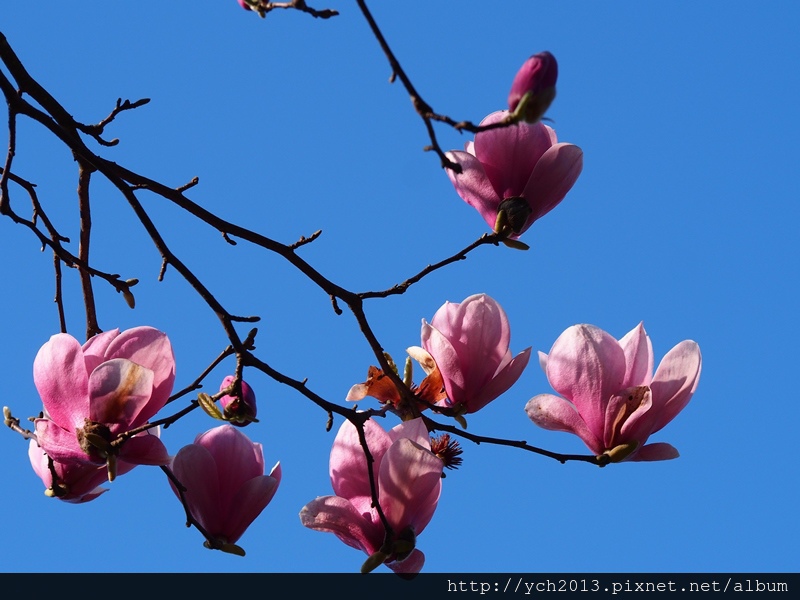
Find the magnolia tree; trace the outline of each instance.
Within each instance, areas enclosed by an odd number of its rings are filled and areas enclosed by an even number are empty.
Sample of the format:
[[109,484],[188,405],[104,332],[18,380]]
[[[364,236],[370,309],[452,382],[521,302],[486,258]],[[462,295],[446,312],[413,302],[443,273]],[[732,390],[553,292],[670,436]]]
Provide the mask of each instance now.
[[[699,345],[687,339],[674,347],[658,362],[641,322],[619,339],[593,324],[567,324],[549,350],[535,357],[553,389],[530,397],[523,412],[542,429],[573,433],[587,446],[588,454],[560,454],[516,440],[485,436],[467,427],[472,414],[488,410],[531,366],[532,348],[512,347],[510,322],[500,299],[480,292],[480,273],[475,274],[475,293],[458,302],[444,301],[429,321],[423,319],[418,344],[410,345],[403,360],[386,352],[365,310],[365,304],[401,295],[421,281],[486,245],[496,252],[528,251],[525,234],[563,201],[581,174],[584,153],[577,145],[559,141],[546,115],[557,94],[557,58],[543,50],[524,61],[508,86],[506,106],[478,121],[457,120],[434,110],[417,91],[363,0],[355,2],[389,63],[393,79],[406,89],[429,137],[428,148],[459,198],[475,209],[486,224],[486,232],[451,256],[438,260],[388,289],[358,292],[330,280],[302,256],[305,245],[322,243],[319,231],[287,245],[245,224],[229,221],[191,199],[196,180],[176,188],[107,159],[103,151],[118,142],[105,134],[114,121],[149,101],[119,101],[107,117],[95,124],[82,123],[29,71],[5,37],[0,38],[0,85],[8,106],[8,149],[0,177],[0,212],[7,221],[27,229],[53,257],[59,330],[43,343],[33,362],[33,380],[42,402],[36,406],[18,399],[4,408],[5,425],[26,441],[31,467],[55,502],[91,503],[109,489],[102,485],[146,465],[171,488],[207,548],[244,556],[239,539],[279,492],[283,470],[261,451],[258,420],[270,419],[270,402],[259,402],[248,380],[259,371],[327,413],[327,430],[336,430],[329,457],[330,487],[298,508],[300,526],[332,535],[364,553],[362,572],[384,565],[397,573],[414,574],[425,567],[420,537],[435,515],[440,496],[447,494],[446,472],[461,466],[464,442],[504,445],[560,461],[582,461],[602,467],[625,461],[658,461],[678,458],[678,450],[669,443],[650,440],[690,402],[701,373]],[[169,228],[156,226],[139,198],[145,191],[179,208],[186,220],[199,220],[221,233],[227,243],[247,243],[283,260],[329,296],[334,313],[350,312],[375,360],[356,368],[367,374],[336,398],[326,398],[305,381],[274,367],[255,347],[265,334],[248,324],[259,320],[230,313],[212,289],[164,239]],[[112,286],[133,310],[137,280],[102,270],[91,252],[93,191],[102,179],[132,208],[136,220],[120,226],[143,228],[162,258],[160,278],[174,269],[213,312],[229,343],[206,369],[178,382],[170,334],[146,324],[124,330],[100,328],[103,308],[95,299],[94,285]],[[33,122],[71,151],[77,165],[80,235],[76,245],[62,234],[47,202],[38,196],[35,179],[14,169],[19,124]],[[206,411],[210,425],[187,446],[172,448],[167,428],[194,411]],[[300,0],[284,3],[238,0],[242,8],[262,17],[277,9],[289,9],[323,19],[338,17],[336,10],[313,8]],[[80,328],[67,328],[63,267],[77,273],[85,316]],[[450,128],[473,136],[462,149],[444,150],[437,141],[437,128]]]

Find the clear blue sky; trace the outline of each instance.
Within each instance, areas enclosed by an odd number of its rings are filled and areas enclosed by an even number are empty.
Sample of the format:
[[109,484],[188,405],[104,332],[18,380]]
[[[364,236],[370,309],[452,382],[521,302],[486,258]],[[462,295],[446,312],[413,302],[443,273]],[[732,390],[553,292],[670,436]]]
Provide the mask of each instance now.
[[[682,452],[676,461],[598,467],[553,461],[511,449],[465,444],[464,467],[447,475],[437,513],[418,541],[428,572],[793,571],[800,569],[796,444],[800,406],[791,385],[797,375],[798,219],[798,82],[800,10],[795,2],[466,2],[373,2],[372,11],[417,88],[436,111],[475,121],[504,106],[511,80],[525,57],[547,48],[559,61],[558,95],[548,114],[560,138],[584,148],[584,171],[566,200],[525,234],[530,252],[488,246],[415,286],[403,297],[369,302],[366,311],[383,345],[397,359],[418,342],[421,318],[430,319],[442,303],[485,291],[503,305],[512,325],[512,350],[548,350],[561,332],[575,323],[592,323],[619,337],[643,320],[659,358],[684,338],[698,341],[705,359],[700,384],[690,405],[651,441],[668,441]],[[353,2],[330,2],[342,15],[327,22],[280,10],[261,20],[232,0],[193,3],[144,0],[137,2],[6,3],[0,27],[30,72],[80,121],[98,122],[119,98],[151,97],[151,104],[121,116],[109,131],[122,142],[102,155],[175,188],[199,175],[190,197],[212,211],[287,243],[322,228],[322,237],[300,253],[333,281],[355,290],[385,289],[476,240],[486,229],[482,218],[457,196],[434,155],[420,151],[429,140],[402,87],[388,84],[389,67]],[[141,467],[115,481],[106,495],[84,506],[67,505],[46,497],[27,459],[27,443],[6,429],[0,435],[5,470],[0,505],[6,527],[0,569],[8,571],[357,571],[365,557],[332,536],[301,528],[297,514],[306,501],[331,493],[326,464],[334,432],[324,433],[326,414],[301,396],[261,375],[248,371],[262,421],[244,431],[263,445],[267,465],[282,461],[283,481],[274,500],[239,542],[249,553],[245,559],[204,549],[198,532],[185,529],[182,510],[159,469]],[[350,315],[334,316],[327,296],[276,256],[239,244],[236,248],[155,196],[142,199],[170,243],[233,313],[262,315],[257,349],[263,359],[332,401],[342,401],[350,386],[363,380],[374,359]],[[94,187],[95,255],[99,268],[140,279],[134,311],[100,281],[95,284],[103,329],[150,324],[168,333],[175,348],[179,388],[191,381],[227,343],[214,316],[173,270],[158,284],[159,258],[123,201],[107,184]],[[41,407],[30,373],[35,352],[58,328],[51,258],[28,232],[2,218],[0,228],[4,401],[19,416],[35,415]],[[21,124],[14,172],[32,181],[61,229],[77,241],[76,169],[70,154],[31,123]],[[577,437],[536,429],[522,410],[529,397],[552,390],[534,360],[513,389],[469,420],[470,432],[517,439],[560,452],[585,452]],[[163,433],[171,453],[216,423],[195,413]],[[69,331],[84,335],[77,274],[69,271],[66,284]],[[443,147],[461,149],[470,136],[438,128]],[[232,361],[211,376],[209,389],[234,369]]]

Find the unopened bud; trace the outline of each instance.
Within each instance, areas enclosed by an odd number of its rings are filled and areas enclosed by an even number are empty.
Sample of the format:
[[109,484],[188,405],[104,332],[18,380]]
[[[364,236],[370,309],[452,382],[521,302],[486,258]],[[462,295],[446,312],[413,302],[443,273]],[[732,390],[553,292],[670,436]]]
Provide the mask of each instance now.
[[509,110],[520,119],[530,123],[538,121],[546,111],[556,95],[555,87],[558,73],[556,58],[549,52],[545,51],[532,56],[524,63],[515,76],[508,99]]
[[[223,418],[236,426],[242,427],[247,425],[251,422],[257,422],[256,416],[257,410],[255,393],[252,389],[243,379],[241,382],[241,397],[234,395],[225,395],[220,400],[220,404],[223,410]],[[235,380],[235,376],[227,376],[223,381],[220,387],[221,391],[231,386]]]

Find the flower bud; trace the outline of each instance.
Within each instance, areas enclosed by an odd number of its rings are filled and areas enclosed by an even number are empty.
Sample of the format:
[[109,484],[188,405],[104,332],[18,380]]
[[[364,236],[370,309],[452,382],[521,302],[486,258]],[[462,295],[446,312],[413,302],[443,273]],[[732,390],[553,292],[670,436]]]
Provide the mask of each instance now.
[[[233,395],[226,395],[220,398],[220,404],[223,409],[224,419],[237,426],[242,427],[248,425],[250,422],[257,421],[256,416],[257,410],[255,393],[252,389],[243,379],[241,382],[241,397]],[[230,386],[235,380],[235,376],[227,376],[223,381],[220,387],[220,391]]]
[[529,123],[537,122],[548,108],[555,96],[555,86],[557,78],[557,63],[555,57],[550,53],[546,51],[532,56],[524,63],[515,76],[508,99],[509,110],[523,120]]

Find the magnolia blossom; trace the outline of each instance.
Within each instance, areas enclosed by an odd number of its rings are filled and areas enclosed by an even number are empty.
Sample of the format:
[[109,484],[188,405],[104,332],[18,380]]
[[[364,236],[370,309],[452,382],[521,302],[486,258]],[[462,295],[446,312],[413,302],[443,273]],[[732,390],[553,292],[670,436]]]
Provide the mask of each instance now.
[[[230,395],[225,395],[220,398],[220,404],[223,409],[223,413],[226,419],[234,425],[241,427],[245,426],[254,421],[257,413],[256,397],[254,392],[250,386],[245,381],[241,381],[241,397]],[[229,387],[235,380],[234,376],[226,376],[219,387],[221,391]]]
[[522,65],[515,77],[508,98],[509,110],[514,112],[524,99],[521,116],[526,121],[530,123],[538,121],[548,108],[555,96],[556,92],[555,87],[558,71],[556,59],[550,52],[545,51],[532,56]]
[[347,545],[365,552],[370,557],[361,569],[367,572],[383,562],[397,573],[418,573],[424,564],[424,554],[416,548],[416,538],[428,524],[436,508],[441,488],[443,461],[430,451],[430,438],[421,418],[403,422],[386,433],[373,419],[364,423],[364,434],[372,457],[379,504],[391,528],[391,536],[387,539],[385,529],[372,502],[369,472],[356,427],[347,420],[339,429],[330,455],[330,477],[335,495],[315,498],[300,511],[300,518],[303,525],[314,530],[333,533]]
[[566,330],[556,341],[548,355],[540,353],[540,361],[553,388],[564,397],[544,393],[533,398],[526,405],[526,413],[536,424],[547,429],[577,434],[594,454],[610,454],[612,460],[664,460],[678,457],[678,451],[668,443],[647,443],[649,437],[667,424],[687,405],[697,386],[701,370],[701,354],[698,344],[690,340],[682,341],[668,352],[653,375],[654,356],[650,340],[641,323],[619,341],[604,331],[592,325],[576,325]]
[[[261,444],[252,442],[247,436],[233,426],[227,424],[215,428],[197,436],[193,443],[182,448],[173,459],[171,469],[178,480],[186,488],[185,499],[192,515],[208,533],[224,544],[234,544],[274,497],[281,479],[280,462],[274,466],[269,475],[265,475],[264,462]],[[175,486],[171,483],[176,496],[180,496]]]
[[501,306],[487,294],[477,294],[467,298],[461,303],[446,302],[435,314],[430,324],[423,320],[421,335],[423,349],[415,347],[408,349],[409,354],[416,357],[422,352],[429,354],[440,371],[447,396],[446,405],[459,407],[463,413],[474,413],[509,389],[518,379],[529,362],[531,347],[527,348],[513,358],[509,348],[510,329],[507,317]]
[[[54,497],[66,502],[75,503],[84,503],[95,499],[108,490],[98,486],[107,480],[107,467],[84,463],[62,463],[51,460],[38,445],[36,440],[31,439],[29,446],[29,457],[33,470],[46,486],[46,495]],[[117,474],[121,475],[135,467],[119,460],[117,467]],[[55,481],[53,476],[55,471]]]
[[[447,172],[459,196],[478,211],[490,227],[509,228],[509,237],[516,238],[530,227],[534,221],[546,214],[562,201],[577,179],[582,169],[583,153],[576,145],[558,142],[554,130],[540,122],[532,123],[521,122],[514,125],[478,132],[474,141],[466,144],[465,151],[450,151],[446,156],[461,167],[461,174],[449,168]],[[504,121],[508,115],[508,111],[499,111],[489,115],[481,122],[482,126]],[[506,224],[498,223],[498,213],[503,210]]]
[[38,445],[52,460],[67,464],[108,464],[109,479],[113,479],[117,459],[132,464],[166,465],[169,461],[168,452],[158,436],[146,431],[133,436],[120,445],[111,444],[117,436],[147,423],[165,404],[171,392],[175,376],[175,362],[170,342],[165,334],[151,327],[137,327],[120,333],[117,329],[96,335],[82,346],[76,339],[67,334],[55,334],[39,351],[34,362],[34,381],[43,402],[45,418],[36,419],[35,426]]

